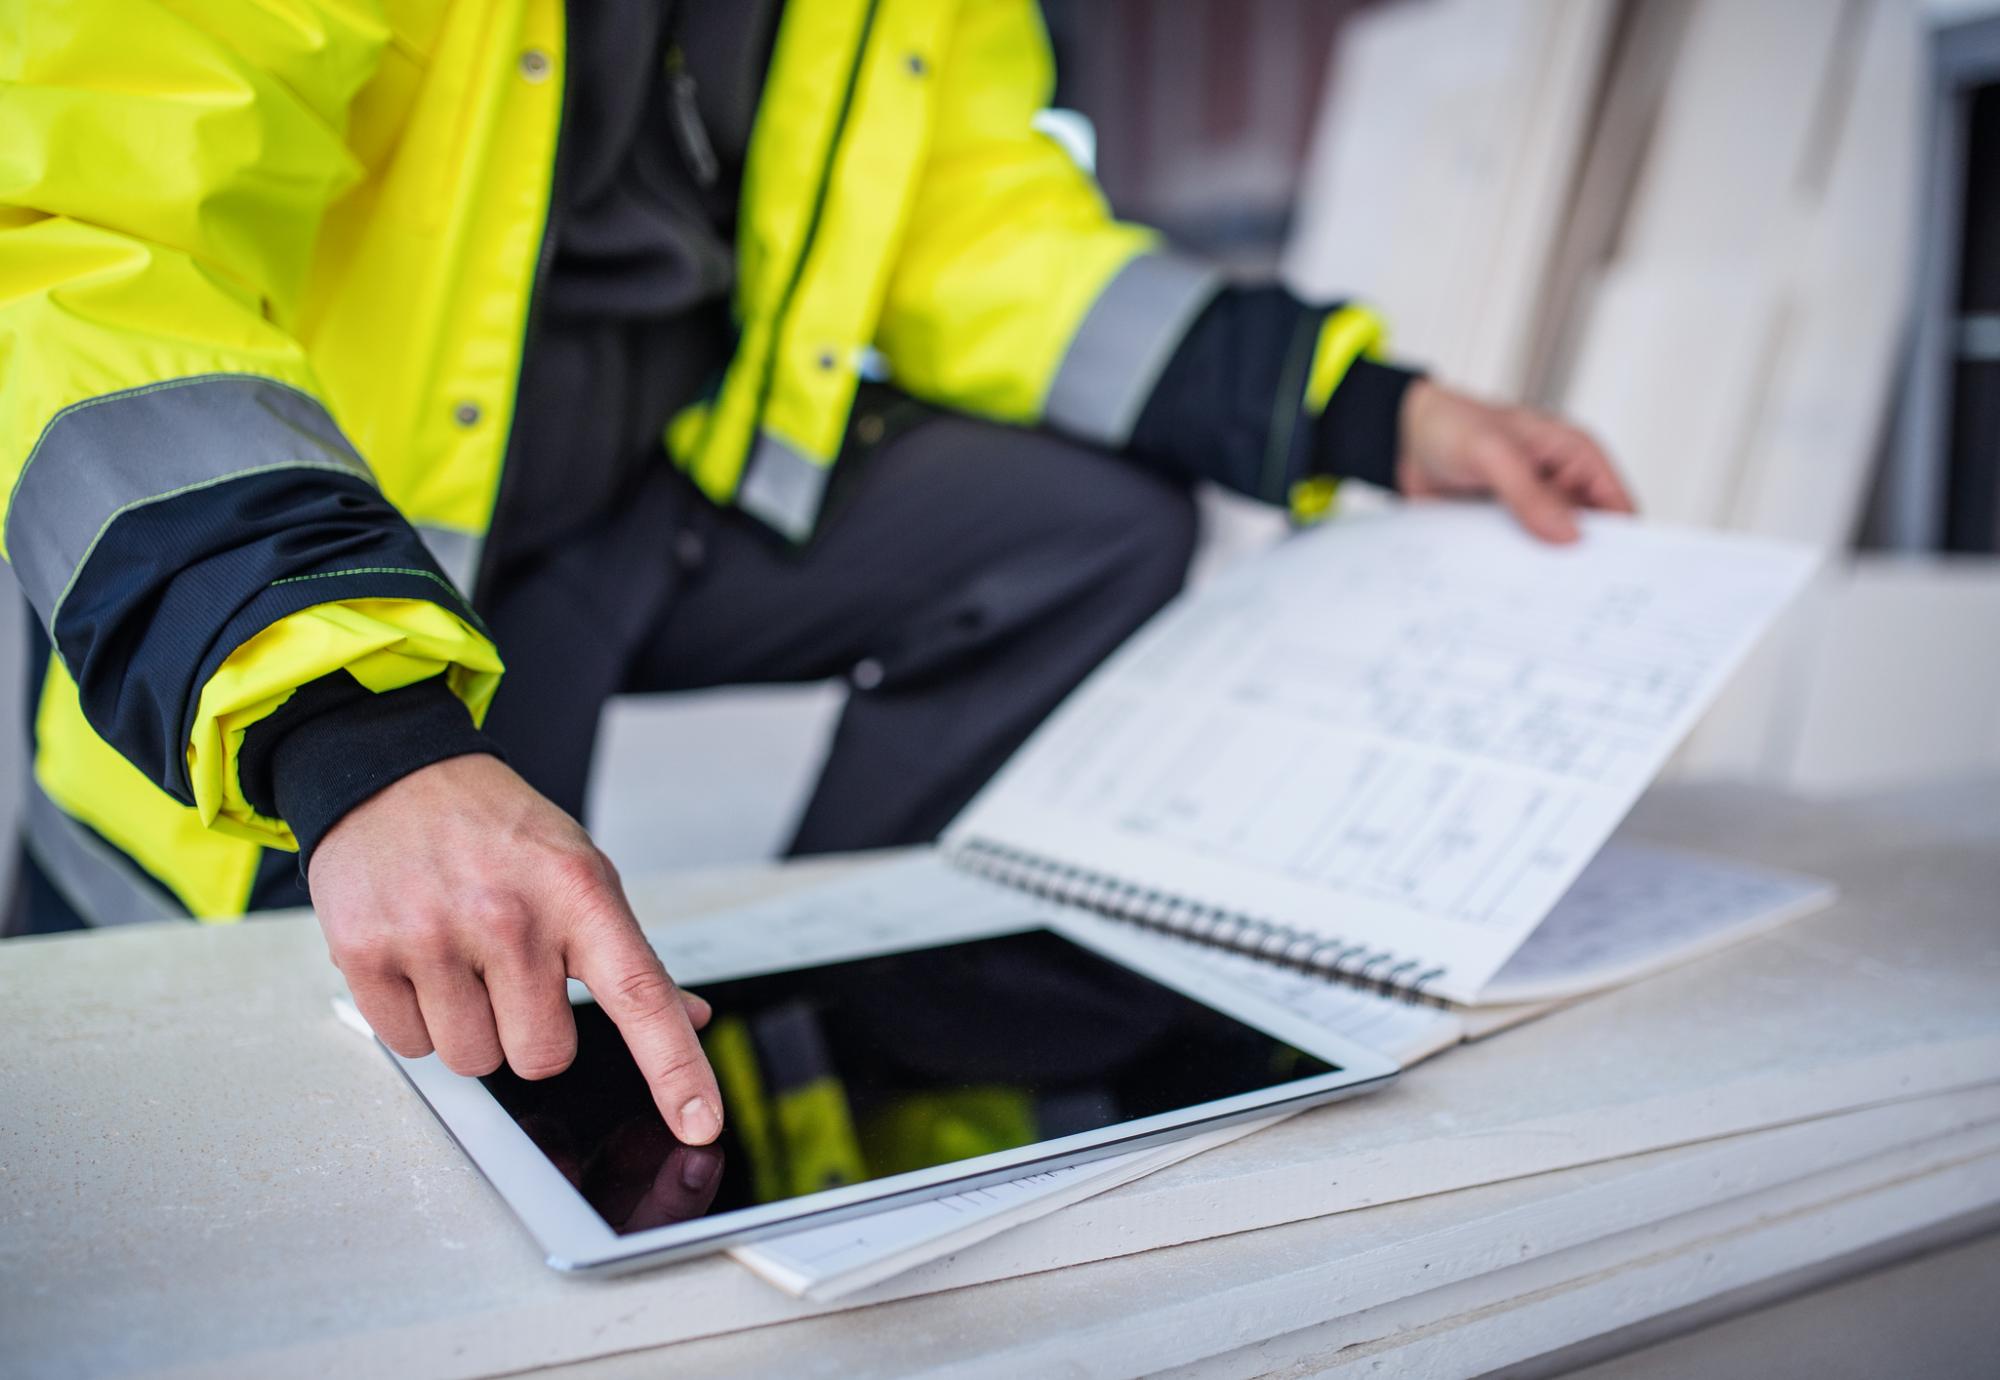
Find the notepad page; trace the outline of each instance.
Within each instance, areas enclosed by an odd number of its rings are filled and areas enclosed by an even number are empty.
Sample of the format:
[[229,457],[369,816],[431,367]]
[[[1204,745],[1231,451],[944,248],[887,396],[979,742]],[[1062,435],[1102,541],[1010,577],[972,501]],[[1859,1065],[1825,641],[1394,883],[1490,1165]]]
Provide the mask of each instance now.
[[1595,856],[1550,913],[1484,989],[1485,1000],[1504,1003],[1561,1000],[1622,983],[1735,943],[1831,903],[1836,889],[1823,879],[1680,850],[1614,839]]
[[1425,990],[1470,1002],[1553,906],[1816,564],[1808,549],[1736,535],[1656,526],[1612,515],[1585,514],[1580,542],[1562,548],[1535,542],[1495,507],[1415,504],[1333,521],[1293,537],[1172,604],[1069,699],[948,831],[949,846],[980,840],[1443,969]]
[[1330,981],[1324,977],[1212,946],[1179,940],[1181,961],[1197,962],[1310,1023],[1387,1054],[1405,1068],[1454,1045],[1465,1036],[1460,1016],[1450,1011]]

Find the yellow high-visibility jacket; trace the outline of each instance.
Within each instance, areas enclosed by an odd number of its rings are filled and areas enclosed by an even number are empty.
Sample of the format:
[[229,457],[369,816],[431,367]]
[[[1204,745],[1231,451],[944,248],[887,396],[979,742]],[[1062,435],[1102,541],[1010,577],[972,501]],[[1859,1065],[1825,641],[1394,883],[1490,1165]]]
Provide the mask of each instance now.
[[[304,684],[342,667],[378,693],[441,674],[478,719],[503,668],[474,611],[480,544],[494,512],[546,231],[566,69],[560,0],[0,0],[0,464],[9,496],[0,543],[52,644],[36,714],[29,847],[67,898],[92,919],[240,915],[264,849],[295,846],[288,826],[251,808],[236,774],[242,734]],[[904,391],[968,413],[1121,445],[1164,360],[1218,285],[1213,271],[1163,251],[1152,232],[1111,219],[1092,180],[1030,125],[1052,88],[1047,41],[1033,0],[793,0],[784,8],[744,171],[737,248],[737,350],[718,388],[671,423],[664,446],[706,494],[803,540],[844,432],[864,351],[877,350]],[[1376,337],[1373,318],[1349,313],[1329,321],[1311,370],[1318,391]]]

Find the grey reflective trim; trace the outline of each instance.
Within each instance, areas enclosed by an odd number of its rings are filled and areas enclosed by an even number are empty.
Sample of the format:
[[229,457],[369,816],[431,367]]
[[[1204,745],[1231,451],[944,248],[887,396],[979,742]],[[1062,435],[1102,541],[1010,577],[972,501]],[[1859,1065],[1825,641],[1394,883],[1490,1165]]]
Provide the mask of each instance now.
[[760,434],[751,454],[735,500],[738,507],[794,541],[802,541],[812,532],[831,469],[768,434]]
[[324,468],[369,478],[368,470],[319,401],[287,385],[248,375],[209,375],[165,382],[98,397],[63,410],[44,428],[17,481],[5,525],[9,558],[31,603],[51,629],[64,595],[105,529],[121,512],[245,474],[284,468]]
[[188,919],[188,913],[175,905],[159,887],[142,877],[139,868],[66,814],[31,778],[23,809],[23,840],[46,876],[83,919],[95,926]]
[[469,605],[485,540],[480,535],[455,529],[416,524],[415,529],[428,551]]
[[1044,403],[1044,420],[1076,437],[1113,448],[1125,445],[1154,386],[1192,322],[1222,286],[1223,276],[1213,267],[1165,253],[1147,253],[1132,260],[1112,279],[1092,306],[1068,348]]

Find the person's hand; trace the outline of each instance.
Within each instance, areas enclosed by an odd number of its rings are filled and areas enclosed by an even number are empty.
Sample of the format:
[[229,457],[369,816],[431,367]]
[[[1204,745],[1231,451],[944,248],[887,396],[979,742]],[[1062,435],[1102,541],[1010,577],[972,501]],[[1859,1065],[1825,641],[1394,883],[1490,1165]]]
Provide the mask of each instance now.
[[1578,536],[1573,510],[1580,507],[1632,513],[1634,504],[1607,455],[1587,434],[1569,424],[1527,408],[1488,404],[1421,378],[1407,388],[1401,406],[1396,480],[1399,493],[1414,499],[1491,494],[1504,504],[1528,531],[1546,541],[1569,542]]
[[453,1072],[480,1077],[507,1063],[521,1078],[542,1079],[562,1072],[576,1056],[576,1032],[565,979],[579,978],[619,1028],[669,1128],[687,1144],[707,1144],[721,1129],[721,1098],[695,1032],[709,1017],[707,1002],[678,990],[640,931],[614,869],[579,825],[493,756],[467,755],[421,768],[356,807],[326,834],[310,861],[308,882],[332,959],[345,977],[359,1009],[389,1048],[409,1058],[435,1051]]

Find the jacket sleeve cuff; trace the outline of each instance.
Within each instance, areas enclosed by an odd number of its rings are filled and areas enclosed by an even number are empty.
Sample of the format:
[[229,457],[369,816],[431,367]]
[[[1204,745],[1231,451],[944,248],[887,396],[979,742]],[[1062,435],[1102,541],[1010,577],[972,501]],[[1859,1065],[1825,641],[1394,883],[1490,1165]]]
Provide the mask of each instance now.
[[409,774],[441,760],[476,753],[504,756],[496,743],[474,726],[470,712],[440,675],[379,694],[369,690],[343,670],[301,686],[279,710],[249,727],[239,748],[238,769],[245,797],[259,813],[285,820],[297,841],[302,869],[321,840],[352,809]]
[[1313,424],[1311,466],[1313,472],[1338,478],[1356,479],[1393,490],[1399,439],[1399,417],[1404,394],[1422,372],[1359,357],[1351,363]]
[[1137,458],[1190,477],[1209,480],[1240,493],[1274,504],[1283,504],[1292,485],[1301,477],[1309,449],[1304,440],[1302,402],[1321,316],[1277,285],[1226,288],[1215,296],[1192,324],[1162,371],[1134,427],[1127,450]]
[[258,809],[247,799],[240,772],[240,745],[254,725],[282,709],[299,688],[340,670],[377,695],[436,678],[464,705],[475,725],[482,720],[503,668],[489,639],[448,608],[423,600],[362,598],[311,606],[272,623],[233,650],[202,687],[188,741],[187,766],[195,805],[206,826],[271,847],[290,848],[297,842],[287,820]]
[[1141,458],[1291,509],[1303,521],[1326,509],[1336,480],[1351,477],[1393,488],[1401,398],[1417,373],[1379,362],[1387,328],[1379,314],[1361,304],[1308,305],[1280,286],[1224,288],[1198,317],[1167,364],[1133,431],[1129,450]]

